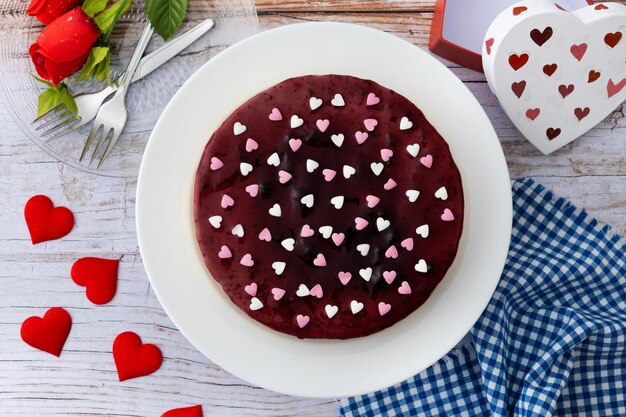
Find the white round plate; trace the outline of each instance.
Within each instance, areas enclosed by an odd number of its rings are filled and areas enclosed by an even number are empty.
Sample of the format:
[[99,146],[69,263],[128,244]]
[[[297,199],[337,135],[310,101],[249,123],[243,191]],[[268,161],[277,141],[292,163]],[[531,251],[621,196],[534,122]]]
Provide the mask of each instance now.
[[[164,309],[188,340],[212,361],[238,377],[265,388],[294,395],[316,397],[341,397],[369,392],[393,385],[423,370],[442,357],[462,339],[482,313],[495,289],[504,265],[511,234],[512,204],[508,171],[499,141],[483,109],[459,79],[438,61],[420,49],[394,36],[366,27],[337,23],[307,23],[287,26],[261,33],[228,48],[198,70],[180,89],[169,103],[155,127],[146,149],[139,176],[136,210],[139,245],[147,274]],[[465,225],[457,257],[445,277],[425,304],[408,317],[390,328],[367,337],[348,340],[302,340],[273,331],[250,318],[233,304],[207,271],[196,240],[193,218],[193,188],[197,166],[207,141],[227,116],[246,100],[270,86],[293,76],[328,73],[349,75],[373,80],[405,96],[417,105],[448,142],[462,175],[465,198]]]

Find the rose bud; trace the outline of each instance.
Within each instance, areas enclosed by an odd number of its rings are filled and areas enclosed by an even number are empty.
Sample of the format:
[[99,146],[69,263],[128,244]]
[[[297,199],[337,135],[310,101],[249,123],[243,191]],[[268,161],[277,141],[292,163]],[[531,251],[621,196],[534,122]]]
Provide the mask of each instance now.
[[98,29],[92,20],[79,8],[75,8],[55,20],[43,30],[35,43],[30,46],[29,52],[38,74],[44,79],[51,81],[55,86],[67,77],[81,68],[87,59],[91,49],[97,41],[99,34]]
[[78,5],[82,0],[32,0],[26,11],[27,14],[31,16],[35,16],[43,23],[47,25],[57,18]]

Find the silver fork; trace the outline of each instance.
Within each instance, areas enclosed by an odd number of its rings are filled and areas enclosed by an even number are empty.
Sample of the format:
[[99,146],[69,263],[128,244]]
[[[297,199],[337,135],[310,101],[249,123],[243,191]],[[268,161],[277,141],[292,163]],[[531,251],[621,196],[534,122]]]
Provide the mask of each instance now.
[[106,139],[110,134],[111,138],[97,166],[99,169],[107,158],[119,138],[127,120],[127,110],[125,104],[125,98],[130,82],[153,32],[152,26],[147,22],[138,41],[125,73],[121,76],[121,80],[117,90],[110,99],[100,107],[94,121],[94,124],[87,138],[79,160],[82,161],[99,131],[101,131],[101,133],[91,158],[90,165],[105,142]]

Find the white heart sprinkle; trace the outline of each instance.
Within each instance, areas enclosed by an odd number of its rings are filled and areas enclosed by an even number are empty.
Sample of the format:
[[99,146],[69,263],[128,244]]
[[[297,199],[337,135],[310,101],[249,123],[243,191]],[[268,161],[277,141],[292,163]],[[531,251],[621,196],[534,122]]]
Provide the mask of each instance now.
[[337,107],[341,107],[345,105],[345,102],[341,94],[337,93],[334,97],[331,102],[332,105]]
[[370,248],[370,245],[368,244],[361,244],[356,247],[357,251],[359,251],[362,256],[366,256],[369,252]]
[[416,234],[422,237],[423,238],[427,238],[429,235],[429,226],[426,224],[423,225],[416,228]]
[[343,134],[335,134],[331,136],[332,143],[333,142],[337,147],[341,147],[343,143],[345,138]]
[[286,263],[281,261],[277,261],[272,263],[272,267],[275,272],[276,275],[280,275],[284,272],[286,265]]
[[323,237],[325,239],[329,239],[331,236],[333,231],[333,227],[328,225],[327,226],[323,226],[318,229],[320,233]]
[[313,173],[319,166],[319,163],[316,161],[311,159],[307,159],[306,166],[307,170],[309,173]]
[[371,163],[371,169],[376,176],[379,176],[382,171],[384,167],[383,163],[379,163],[381,162],[377,163]]
[[445,201],[448,197],[448,195],[447,191],[445,187],[441,187],[436,191],[434,195],[435,197]]
[[426,262],[424,259],[420,259],[418,263],[415,266],[415,270],[418,272],[424,273],[428,272],[428,267]]
[[353,175],[357,172],[356,171],[354,167],[348,165],[344,165],[343,168],[343,174],[346,179],[348,179]]
[[244,230],[242,225],[241,224],[237,224],[232,230],[232,234],[241,238],[242,237],[244,236]]
[[303,119],[296,115],[293,115],[290,120],[290,124],[291,128],[295,128],[299,127],[303,125],[304,121]]
[[344,196],[335,196],[330,200],[331,204],[333,204],[336,209],[341,209],[343,206],[345,200]]
[[279,153],[274,152],[274,153],[270,155],[271,156],[267,159],[267,163],[270,165],[275,166],[277,167],[280,163],[280,158],[278,154]]
[[413,123],[406,117],[403,117],[400,122],[400,130],[407,130],[412,128],[413,127]]
[[377,218],[376,224],[378,231],[382,231],[386,229],[390,226],[390,221],[385,219],[381,217]]
[[328,318],[330,318],[334,317],[337,313],[339,309],[338,306],[327,304],[325,307],[325,311]]
[[358,313],[364,308],[364,304],[355,300],[352,300],[350,304],[350,307],[353,314],[357,314]]
[[282,211],[280,205],[277,203],[276,203],[268,210],[269,214],[275,217],[280,217],[282,213]]
[[282,241],[281,244],[285,249],[289,251],[293,251],[294,249],[295,241],[293,238],[289,238]]
[[414,203],[417,199],[419,197],[420,193],[418,190],[407,190],[406,193],[405,193],[411,203]]
[[257,297],[253,297],[251,300],[250,305],[251,306],[249,306],[252,311],[255,311],[261,309],[263,306],[263,304]]
[[216,215],[214,216],[212,216],[208,219],[210,224],[215,228],[218,229],[221,225],[222,220],[222,216]]
[[305,297],[309,295],[310,295],[310,291],[306,285],[304,284],[300,284],[300,285],[297,291],[296,290],[296,295],[299,297]]
[[253,167],[251,164],[243,162],[241,162],[240,165],[240,169],[241,173],[243,176],[247,176],[253,169]]
[[315,97],[311,97],[309,100],[309,103],[311,110],[315,110],[321,106],[323,102],[321,99]]
[[247,128],[246,126],[239,122],[236,122],[233,127],[233,131],[234,135],[239,135],[245,132]]
[[314,203],[314,196],[313,194],[309,194],[301,198],[300,202],[304,205],[309,208],[313,207]]
[[414,144],[408,145],[406,148],[407,152],[413,157],[416,158],[420,150],[420,145],[416,143]]

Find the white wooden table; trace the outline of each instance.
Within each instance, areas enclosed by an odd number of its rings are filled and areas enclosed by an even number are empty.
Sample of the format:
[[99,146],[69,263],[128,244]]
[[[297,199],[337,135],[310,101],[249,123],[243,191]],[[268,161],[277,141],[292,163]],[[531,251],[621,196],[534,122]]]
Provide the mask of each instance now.
[[[96,177],[65,166],[44,153],[23,135],[5,110],[4,102],[0,100],[0,415],[8,417],[107,416],[144,417],[159,416],[170,408],[202,404],[206,416],[337,416],[338,401],[296,398],[275,393],[253,386],[230,375],[209,361],[189,344],[168,319],[151,290],[143,268],[135,234],[135,180]],[[466,84],[485,108],[500,136],[512,178],[531,177],[588,211],[602,222],[613,225],[618,234],[626,236],[626,120],[622,106],[583,138],[550,156],[543,156],[517,132],[491,95],[482,75],[447,63]],[[393,1],[327,0],[310,5],[303,1],[256,0],[263,29],[304,20],[336,20],[367,24],[393,33],[422,47],[426,46],[434,0]],[[89,255],[108,257],[122,256],[118,294],[108,306],[93,306],[69,277],[69,269],[76,258]],[[32,246],[21,214],[28,197],[41,193],[48,194],[57,204],[69,206],[76,215],[76,226],[67,238]],[[111,344],[116,334],[126,330],[137,331],[145,341],[158,344],[164,355],[164,364],[158,372],[150,376],[118,383],[111,352]],[[51,306],[64,306],[73,315],[74,325],[62,356],[56,358],[26,346],[19,337],[20,325],[27,316],[42,314]],[[0,19],[10,19],[11,15],[0,15]]]

